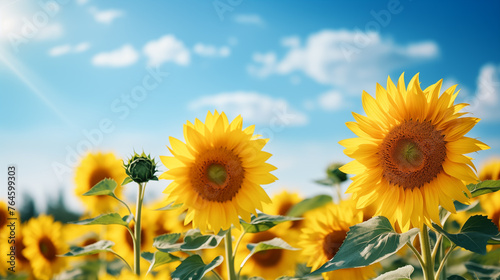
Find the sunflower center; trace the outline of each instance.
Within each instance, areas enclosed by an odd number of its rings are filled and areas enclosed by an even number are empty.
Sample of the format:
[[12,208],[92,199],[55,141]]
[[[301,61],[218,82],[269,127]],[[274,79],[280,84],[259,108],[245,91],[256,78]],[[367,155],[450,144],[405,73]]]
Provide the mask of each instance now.
[[[282,258],[283,250],[279,249],[271,249],[273,250],[262,251],[255,254],[251,257],[260,267],[272,267],[278,264]],[[271,240],[277,236],[272,233],[268,232],[261,232],[254,235],[250,243],[257,243],[263,241]]]
[[98,183],[104,179],[107,178],[112,178],[112,177],[108,169],[102,168],[96,168],[91,174],[89,178],[89,189],[93,187]]
[[16,243],[15,250],[16,258],[22,262],[23,263],[28,263],[29,261],[24,255],[23,253],[22,253],[25,247],[22,236],[17,238],[16,237],[15,245]]
[[500,210],[496,210],[498,211],[494,212],[491,218],[493,222],[498,228],[500,231]]
[[[2,228],[7,225],[7,212],[3,210],[5,209],[0,209],[0,229],[4,229]],[[5,208],[7,208],[6,206]]]
[[243,182],[244,176],[244,170],[240,158],[231,151],[222,147],[208,150],[198,156],[189,172],[191,184],[195,191],[203,198],[207,200],[221,202],[230,201],[238,192]]
[[208,179],[219,186],[224,184],[227,178],[227,173],[225,167],[219,164],[211,164],[207,169],[207,175]]
[[392,129],[387,135],[380,146],[379,153],[381,157],[383,172],[383,177],[390,183],[407,189],[420,188],[425,184],[431,182],[437,175],[443,171],[442,164],[446,157],[446,143],[442,134],[429,122],[420,122],[412,120],[408,120]]
[[342,230],[338,230],[340,231],[334,231],[325,236],[323,242],[323,249],[324,253],[329,260],[331,260],[335,255],[338,251],[347,235],[347,232]]
[[39,245],[39,249],[44,258],[50,261],[53,261],[56,257],[57,251],[56,253],[56,248],[52,241],[46,236],[43,236],[45,237],[41,238],[38,244]]
[[[292,202],[288,201],[279,206],[278,215],[285,216],[287,216],[287,214],[289,211],[294,205]],[[292,226],[291,224],[290,228],[294,228],[296,229],[301,227],[302,223],[303,220],[299,220],[295,221],[292,221]]]

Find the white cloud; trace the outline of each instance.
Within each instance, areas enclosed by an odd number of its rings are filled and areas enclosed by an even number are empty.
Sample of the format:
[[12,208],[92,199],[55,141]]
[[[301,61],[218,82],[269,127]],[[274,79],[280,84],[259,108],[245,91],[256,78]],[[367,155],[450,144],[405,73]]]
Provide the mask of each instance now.
[[294,126],[305,125],[308,121],[307,115],[294,109],[285,99],[278,99],[262,94],[256,92],[238,91],[233,92],[229,92],[203,97],[190,103],[188,108],[192,110],[205,109],[213,110],[214,109],[220,110],[231,116],[235,116],[241,114],[245,121],[257,124],[263,124],[272,127]]
[[343,98],[341,93],[337,91],[333,90],[331,90],[320,95],[318,99],[318,103],[321,108],[327,111],[334,111],[339,109],[343,107]]
[[233,20],[237,23],[251,25],[263,26],[264,25],[264,21],[259,15],[255,14],[238,14],[233,17]]
[[62,45],[54,47],[53,48],[49,50],[49,55],[54,56],[58,56],[66,54],[70,52],[71,50],[71,46],[67,44],[66,45]]
[[62,45],[54,47],[53,48],[49,50],[49,55],[52,56],[59,56],[64,55],[70,53],[80,53],[85,51],[89,49],[91,45],[87,42],[83,42],[74,46],[73,46],[69,44]]
[[189,65],[190,61],[190,54],[189,50],[185,47],[183,42],[179,40],[173,35],[166,35],[157,40],[154,40],[149,42],[144,46],[143,51],[148,58],[148,65],[159,65],[166,62],[173,62],[179,65],[185,66]]
[[406,45],[400,45],[390,39],[383,38],[377,33],[364,33],[360,31],[336,30],[324,30],[310,35],[302,47],[298,37],[290,37],[283,39],[282,44],[289,49],[282,59],[277,59],[276,52],[256,53],[253,57],[253,63],[248,66],[249,73],[259,77],[265,77],[272,74],[285,75],[300,71],[319,83],[331,85],[349,92],[359,93],[363,90],[374,89],[375,83],[385,80],[389,72],[396,70],[401,70],[410,65],[420,63],[438,57],[439,49],[436,43],[429,41],[413,43]]
[[109,24],[113,22],[116,19],[120,17],[124,16],[124,12],[120,10],[111,9],[109,10],[99,10],[95,7],[91,7],[89,10],[92,15],[93,15],[95,20],[100,23]]
[[77,0],[77,2],[76,0],[77,4],[82,5],[84,5],[88,3],[90,1],[88,0]]
[[472,100],[466,100],[466,102],[470,104],[470,109],[474,116],[487,120],[500,120],[500,115],[498,109],[500,105],[500,64],[496,65],[490,63],[482,66],[477,79],[477,87]]
[[123,67],[128,66],[133,64],[137,61],[139,56],[136,50],[132,46],[127,44],[118,49],[108,52],[99,53],[93,57],[92,62],[95,66],[116,67]]
[[44,27],[39,29],[39,33],[37,34],[36,39],[41,40],[47,40],[60,38],[64,33],[64,30],[63,26],[59,23],[51,23],[53,24],[49,24]]
[[226,57],[230,55],[231,51],[229,47],[225,46],[218,48],[216,46],[210,45],[206,45],[201,43],[197,43],[193,48],[194,53],[195,53],[201,56],[210,57]]

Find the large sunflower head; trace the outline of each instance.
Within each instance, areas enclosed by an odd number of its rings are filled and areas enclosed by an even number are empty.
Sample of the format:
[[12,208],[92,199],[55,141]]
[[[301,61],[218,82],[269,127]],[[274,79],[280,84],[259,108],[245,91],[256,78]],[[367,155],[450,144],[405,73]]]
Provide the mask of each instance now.
[[363,106],[367,116],[353,113],[356,122],[345,123],[359,138],[341,140],[340,144],[347,148],[343,152],[355,160],[345,165],[340,170],[346,173],[357,174],[346,192],[352,193],[359,209],[373,204],[377,210],[375,214],[385,216],[393,223],[397,222],[404,231],[412,226],[417,227],[433,222],[440,224],[438,208],[440,205],[451,212],[455,212],[454,199],[463,203],[468,203],[470,193],[465,185],[477,181],[471,157],[463,155],[490,148],[480,141],[464,136],[480,119],[472,117],[462,117],[467,113],[460,112],[467,104],[454,104],[457,93],[454,86],[440,94],[442,80],[424,90],[421,90],[417,74],[412,79],[406,89],[403,74],[399,79],[397,86],[388,78],[386,89],[377,83],[375,99],[364,91],[362,96]]
[[122,188],[121,185],[126,176],[123,166],[123,162],[112,153],[98,153],[90,153],[85,157],[82,160],[76,171],[75,180],[76,184],[75,193],[87,207],[92,216],[105,213],[115,211],[119,203],[117,200],[109,196],[102,195],[98,196],[82,196],[85,193],[102,180],[107,178],[115,180],[118,186],[115,191],[115,195],[121,199]]
[[243,130],[241,116],[236,117],[230,124],[225,114],[214,113],[208,112],[205,123],[197,119],[194,124],[188,121],[184,128],[185,144],[176,138],[170,137],[171,148],[169,149],[173,156],[160,156],[161,161],[169,170],[163,173],[159,178],[173,180],[165,190],[168,202],[182,203],[187,212],[185,223],[192,221],[194,227],[198,227],[203,233],[209,230],[218,231],[222,229],[228,229],[231,225],[240,226],[239,215],[245,220],[250,222],[250,213],[256,214],[256,209],[262,210],[263,204],[272,202],[260,185],[274,182],[277,178],[269,172],[277,169],[266,161],[272,155],[262,150],[268,139],[260,139],[257,135],[253,135],[254,125]]
[[29,220],[22,230],[23,240],[25,247],[22,253],[26,259],[28,259],[33,270],[33,273],[36,279],[52,279],[53,276],[63,271],[67,266],[67,262],[66,258],[57,256],[68,252],[68,247],[66,243],[66,237],[64,233],[63,226],[60,222],[55,222],[51,216],[42,215],[40,216]]
[[[302,249],[302,254],[308,260],[307,265],[313,268],[311,270],[316,270],[329,260],[333,258],[340,248],[347,235],[350,226],[363,222],[363,213],[355,208],[351,201],[342,201],[340,205],[332,203],[312,211],[305,221],[305,226],[302,231],[301,240],[299,244]],[[323,273],[324,279],[368,279],[373,278],[376,274],[375,269],[379,267],[378,263],[365,267],[344,269]]]

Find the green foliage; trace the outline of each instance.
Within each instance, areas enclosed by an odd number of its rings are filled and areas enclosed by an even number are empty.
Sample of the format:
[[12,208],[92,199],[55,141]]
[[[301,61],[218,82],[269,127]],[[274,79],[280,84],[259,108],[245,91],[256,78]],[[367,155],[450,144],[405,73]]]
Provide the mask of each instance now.
[[470,274],[475,275],[476,279],[483,280],[500,280],[500,266],[491,266],[478,264],[471,262],[466,262],[465,266]]
[[257,217],[252,214],[250,223],[245,222],[245,221],[240,219],[242,227],[244,228],[246,232],[251,233],[255,233],[265,231],[279,224],[284,222],[291,221],[301,220],[302,218],[275,215],[271,215],[260,213]]
[[75,246],[71,247],[69,252],[61,256],[71,257],[82,256],[96,254],[102,252],[109,252],[114,253],[114,252],[111,248],[114,244],[114,242],[107,240],[101,240],[97,242],[83,247],[81,247]]
[[328,203],[332,202],[332,197],[327,195],[318,195],[311,198],[305,199],[295,205],[288,211],[287,215],[292,217],[296,217],[301,216],[306,212],[320,207],[323,206]]
[[419,232],[418,228],[411,229],[407,232],[400,234],[395,231],[391,225],[388,219],[382,216],[377,216],[365,222],[352,226],[347,234],[347,236],[339,250],[335,255],[334,258],[326,263],[317,270],[312,272],[310,275],[316,275],[321,273],[340,269],[366,266],[380,261],[394,254],[415,236]]
[[197,280],[201,280],[204,275],[218,266],[222,263],[224,258],[221,256],[217,257],[208,264],[204,263],[199,255],[192,255],[184,260],[176,269],[171,275],[172,279],[184,279]]
[[434,229],[440,233],[444,235],[451,241],[455,244],[470,251],[481,254],[486,254],[486,246],[489,239],[494,236],[498,234],[498,229],[494,223],[485,216],[480,215],[476,215],[470,217],[463,226],[459,233],[455,234],[448,233],[439,226],[435,224],[433,224]]
[[105,195],[115,197],[114,190],[116,189],[117,185],[116,181],[107,178],[102,180],[91,188],[90,190],[83,194],[84,196]]
[[487,181],[483,181],[476,184],[471,184],[467,185],[467,187],[471,193],[473,198],[484,194],[495,192],[499,190],[500,190],[500,180],[485,180]]
[[123,181],[121,185],[124,186],[134,181],[129,177],[127,176]]
[[283,240],[280,238],[275,237],[271,240],[264,241],[257,243],[253,243],[247,244],[247,247],[250,251],[249,255],[242,261],[241,267],[244,267],[243,266],[250,257],[257,253],[269,250],[279,249],[292,250],[301,250],[299,249],[291,246]]
[[217,247],[226,234],[226,231],[221,231],[216,235],[211,234],[207,235],[202,235],[198,229],[192,229],[187,232],[182,243],[177,243],[181,235],[179,233],[167,234],[156,237],[154,240],[153,246],[159,250],[163,252],[168,253],[179,251],[195,251],[205,249],[209,249]]
[[151,263],[151,264],[147,272],[148,273],[149,273],[156,268],[162,265],[176,261],[182,260],[178,257],[169,253],[158,251],[154,252],[156,253],[144,252],[140,255],[145,259]]
[[73,224],[82,225],[120,225],[125,226],[127,227],[133,217],[131,215],[127,215],[123,217],[122,217],[117,213],[109,213],[107,214],[103,214],[97,217],[83,220],[74,222],[70,222]]
[[410,277],[414,270],[414,267],[410,265],[405,265],[407,266],[401,267],[393,271],[387,272],[381,275],[374,279],[372,280],[411,280],[411,278]]

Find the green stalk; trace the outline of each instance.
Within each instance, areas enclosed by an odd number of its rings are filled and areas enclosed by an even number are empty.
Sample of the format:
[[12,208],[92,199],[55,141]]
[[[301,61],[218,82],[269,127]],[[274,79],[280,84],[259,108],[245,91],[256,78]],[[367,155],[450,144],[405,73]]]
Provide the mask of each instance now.
[[139,184],[139,188],[138,192],[136,210],[135,220],[136,220],[134,227],[135,242],[134,243],[134,270],[136,275],[140,276],[140,265],[141,243],[141,213],[144,194],[145,184]]
[[422,267],[425,280],[434,280],[434,265],[432,256],[430,243],[427,225],[424,224],[422,228],[420,230],[420,243],[423,261],[424,262],[424,266]]
[[226,233],[225,238],[225,243],[226,259],[228,272],[229,280],[237,280],[236,274],[235,273],[234,262],[234,258],[232,250],[232,241],[231,228],[229,228]]
[[454,244],[453,244],[446,253],[442,260],[438,269],[436,273],[436,278],[434,279],[438,280],[442,271],[444,270],[445,266],[446,263],[448,258],[451,254],[451,253],[457,246]]

